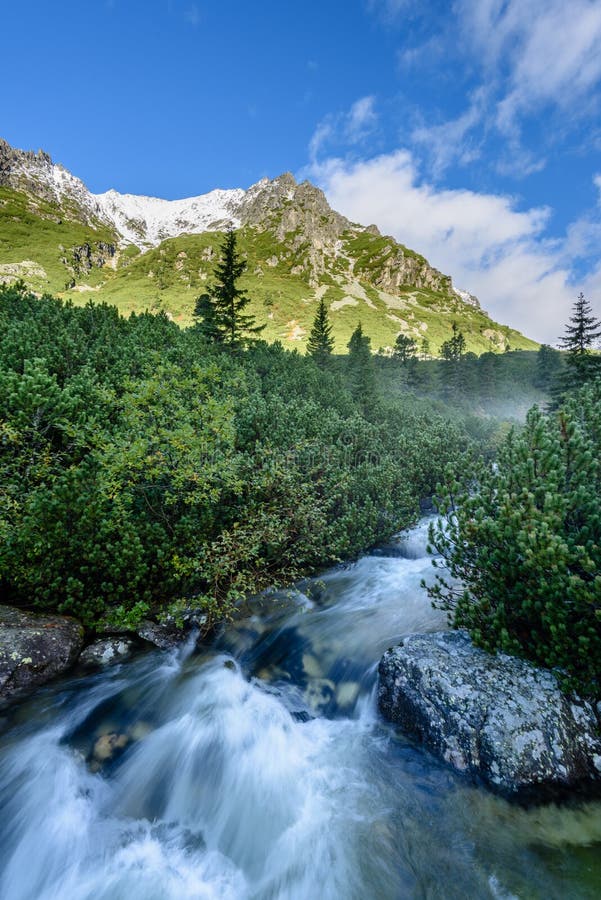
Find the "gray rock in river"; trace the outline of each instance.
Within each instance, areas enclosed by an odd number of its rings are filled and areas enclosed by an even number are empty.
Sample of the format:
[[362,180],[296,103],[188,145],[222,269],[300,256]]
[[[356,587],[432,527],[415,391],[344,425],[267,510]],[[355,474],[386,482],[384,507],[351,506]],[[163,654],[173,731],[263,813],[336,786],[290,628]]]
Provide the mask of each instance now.
[[136,627],[135,632],[139,638],[163,650],[171,649],[175,647],[188,637],[191,631],[196,630],[201,634],[205,633],[208,621],[208,617],[204,612],[193,607],[189,607],[180,612],[179,623],[173,616],[169,616],[163,621],[144,620]]
[[75,620],[66,616],[33,614],[11,607],[0,605],[0,701],[6,701],[53,678],[70,668],[76,660],[83,645],[83,627]]
[[122,662],[131,657],[135,651],[137,645],[130,639],[118,636],[114,636],[98,640],[88,646],[81,652],[78,662],[86,668],[92,669],[103,668],[107,666]]
[[459,770],[486,784],[489,788],[509,798],[530,801],[547,800],[583,786],[601,788],[601,748],[600,723],[591,704],[563,695],[553,673],[504,654],[493,656],[474,646],[465,631],[410,635],[401,645],[385,652],[379,666],[379,708],[383,715],[406,731],[417,736],[433,751]]
[[143,640],[163,650],[171,649],[177,646],[186,637],[187,633],[185,630],[177,628],[175,625],[159,623],[148,620],[144,620],[136,627],[136,634]]

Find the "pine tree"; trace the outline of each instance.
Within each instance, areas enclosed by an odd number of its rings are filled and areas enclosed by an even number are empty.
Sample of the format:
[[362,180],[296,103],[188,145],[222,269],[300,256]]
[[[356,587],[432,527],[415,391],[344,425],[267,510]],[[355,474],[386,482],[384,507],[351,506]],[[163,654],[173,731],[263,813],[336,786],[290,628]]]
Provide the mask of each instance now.
[[442,344],[440,353],[443,359],[450,362],[460,362],[466,352],[466,342],[462,333],[459,329],[456,322],[452,323],[452,336],[450,340],[446,341]]
[[349,351],[348,364],[351,387],[353,394],[360,404],[364,412],[372,410],[377,401],[377,392],[374,363],[372,357],[369,337],[363,334],[362,326],[360,322],[353,333],[347,346]]
[[215,270],[216,282],[196,301],[195,314],[201,332],[211,341],[225,344],[231,347],[237,347],[250,337],[261,332],[265,326],[256,326],[254,316],[243,313],[251,299],[246,292],[237,286],[237,282],[246,269],[246,263],[238,253],[236,235],[231,228],[225,234],[221,247],[221,259]]
[[601,371],[600,358],[592,353],[595,342],[601,337],[601,321],[593,315],[592,307],[581,292],[575,302],[573,309],[573,314],[565,328],[565,334],[560,340],[560,344],[567,352],[568,369],[564,386],[568,389],[577,387],[581,384],[588,381]]
[[601,581],[601,382],[594,382],[582,388],[557,411],[546,416],[534,406],[520,431],[511,431],[501,444],[494,467],[481,461],[467,471],[462,486],[451,475],[436,503],[445,516],[430,530],[430,543],[444,561],[433,564],[451,576],[439,575],[436,584],[428,590],[435,603],[449,612],[453,626],[467,628],[475,642],[489,651],[500,650],[522,656],[555,670],[581,692],[597,697],[601,680]]
[[425,361],[429,359],[431,354],[430,343],[429,338],[425,337],[421,339],[420,350],[420,356],[422,361]]
[[313,357],[318,364],[323,367],[327,364],[332,354],[334,347],[334,340],[332,336],[332,326],[329,320],[328,310],[324,299],[319,300],[319,305],[313,323],[307,344],[307,351],[309,355]]
[[441,345],[441,355],[448,365],[443,368],[443,395],[448,396],[452,395],[459,396],[464,395],[466,388],[466,374],[465,369],[466,341],[455,321],[452,326],[452,337]]
[[395,341],[394,351],[394,355],[404,366],[417,357],[417,344],[415,340],[400,332]]

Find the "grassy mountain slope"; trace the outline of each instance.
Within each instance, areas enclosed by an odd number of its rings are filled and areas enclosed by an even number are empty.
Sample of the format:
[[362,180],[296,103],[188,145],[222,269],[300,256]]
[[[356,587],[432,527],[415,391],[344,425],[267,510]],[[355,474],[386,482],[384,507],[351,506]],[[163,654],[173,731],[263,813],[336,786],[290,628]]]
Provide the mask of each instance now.
[[[72,249],[88,244],[93,248],[99,243],[115,244],[119,238],[112,229],[99,221],[89,225],[82,223],[77,216],[77,211],[67,206],[6,187],[0,187],[0,282],[9,282],[20,277],[35,291],[61,293],[71,281],[81,279]],[[100,267],[93,265],[85,282],[96,287],[107,279]]]
[[[251,311],[266,326],[263,337],[303,351],[319,298],[324,296],[329,305],[337,352],[344,352],[352,331],[360,320],[375,349],[391,347],[398,332],[429,340],[433,355],[450,335],[455,321],[466,336],[468,349],[479,353],[498,348],[535,349],[537,345],[516,331],[493,322],[478,306],[465,303],[453,290],[450,278],[432,269],[424,258],[391,239],[337,218],[335,234],[328,235],[334,213],[320,205],[317,188],[298,185],[299,201],[290,199],[288,176],[281,176],[287,193],[280,192],[274,209],[263,208],[239,230],[239,244],[249,266],[243,282],[253,300]],[[0,281],[9,282],[21,277],[34,291],[53,293],[78,303],[106,300],[124,312],[165,309],[180,325],[190,324],[195,297],[204,290],[211,279],[221,239],[221,233],[183,234],[142,253],[136,246],[120,244],[118,234],[104,222],[79,219],[76,204],[54,202],[31,193],[5,186],[0,187]],[[260,194],[257,203],[275,202]]]

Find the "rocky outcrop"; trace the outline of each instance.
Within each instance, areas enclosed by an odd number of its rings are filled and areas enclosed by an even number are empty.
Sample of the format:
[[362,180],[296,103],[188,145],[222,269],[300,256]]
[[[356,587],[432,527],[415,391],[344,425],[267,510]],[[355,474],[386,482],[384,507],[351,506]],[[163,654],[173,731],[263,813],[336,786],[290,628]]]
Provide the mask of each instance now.
[[152,620],[144,620],[136,627],[136,635],[144,641],[164,650],[175,647],[188,637],[193,630],[201,636],[206,634],[208,623],[208,616],[201,610],[191,607],[187,607],[180,611],[177,621],[172,615],[159,622]]
[[242,225],[250,225],[273,230],[278,240],[283,241],[286,236],[294,232],[299,232],[304,238],[323,245],[333,244],[351,225],[348,219],[330,208],[324,192],[307,181],[298,184],[291,173],[286,173],[272,180],[263,179],[247,191],[240,208],[239,216]]
[[87,243],[73,248],[71,252],[72,257],[70,262],[66,259],[64,260],[70,267],[77,276],[86,275],[94,268],[101,268],[114,258],[116,251],[115,244],[99,241],[93,244]]
[[[41,149],[37,152],[20,150],[12,147],[5,141],[0,138],[0,186],[23,192],[28,195],[59,206],[62,217],[79,221],[87,225],[108,224],[107,218],[95,196],[91,194],[81,180],[75,177],[61,165],[54,164],[50,156]],[[41,214],[38,208],[34,205],[37,214]]]
[[79,664],[88,669],[100,669],[130,659],[136,649],[136,642],[126,637],[114,636],[98,640],[87,646],[81,653],[78,660]]
[[69,617],[54,615],[37,615],[6,606],[0,606],[0,702],[8,701],[68,670],[75,663],[83,644],[83,628],[77,621]]
[[601,738],[597,716],[591,704],[563,695],[553,673],[536,667],[525,661],[502,654],[493,656],[473,646],[465,631],[411,635],[383,656],[379,668],[379,709],[385,717],[424,742],[426,746],[453,766],[507,798],[529,801],[546,800],[584,787],[601,789]]
[[326,271],[329,260],[335,256],[341,237],[351,226],[349,220],[331,208],[323,192],[308,181],[298,184],[291,173],[286,173],[272,180],[263,179],[247,191],[240,207],[239,215],[241,224],[254,227],[261,231],[269,230],[282,246],[282,260],[297,259],[297,263],[291,270],[291,274],[300,275],[314,288],[318,285],[320,276]]
[[53,165],[49,155],[41,150],[37,152],[29,151],[22,151],[14,148],[4,140],[0,138],[0,186],[18,187],[17,178],[21,176],[20,186],[22,186],[27,174],[41,167],[47,168]]
[[391,242],[395,247],[394,252],[386,255],[382,260],[379,266],[370,273],[366,273],[366,279],[376,287],[389,293],[395,294],[402,288],[412,287],[449,293],[453,290],[451,278],[431,266],[426,259],[417,254],[407,253],[390,238]]

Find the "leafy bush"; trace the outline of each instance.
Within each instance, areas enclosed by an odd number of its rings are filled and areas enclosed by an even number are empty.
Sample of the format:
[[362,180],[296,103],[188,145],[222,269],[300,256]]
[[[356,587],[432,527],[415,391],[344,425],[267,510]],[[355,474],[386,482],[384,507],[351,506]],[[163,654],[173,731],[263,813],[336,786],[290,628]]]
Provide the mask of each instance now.
[[195,327],[183,332],[162,314],[121,317],[108,305],[76,307],[48,297],[39,299],[18,288],[0,290],[0,587],[4,602],[70,612],[92,627],[104,622],[131,624],[146,614],[159,615],[191,598],[214,619],[225,616],[240,596],[355,555],[415,520],[421,496],[432,492],[439,470],[459,457],[468,442],[465,433],[411,399],[384,400],[366,412],[337,371],[323,371],[310,359],[260,342],[246,351],[232,352],[207,344]]
[[533,407],[521,432],[511,432],[500,449],[497,464],[477,467],[469,491],[450,478],[441,492],[440,507],[447,516],[431,529],[431,540],[455,582],[440,576],[430,593],[436,604],[449,611],[452,625],[467,628],[475,642],[489,651],[502,650],[560,670],[566,684],[586,694],[599,696],[601,684],[601,381],[581,390],[559,410],[547,416]]

